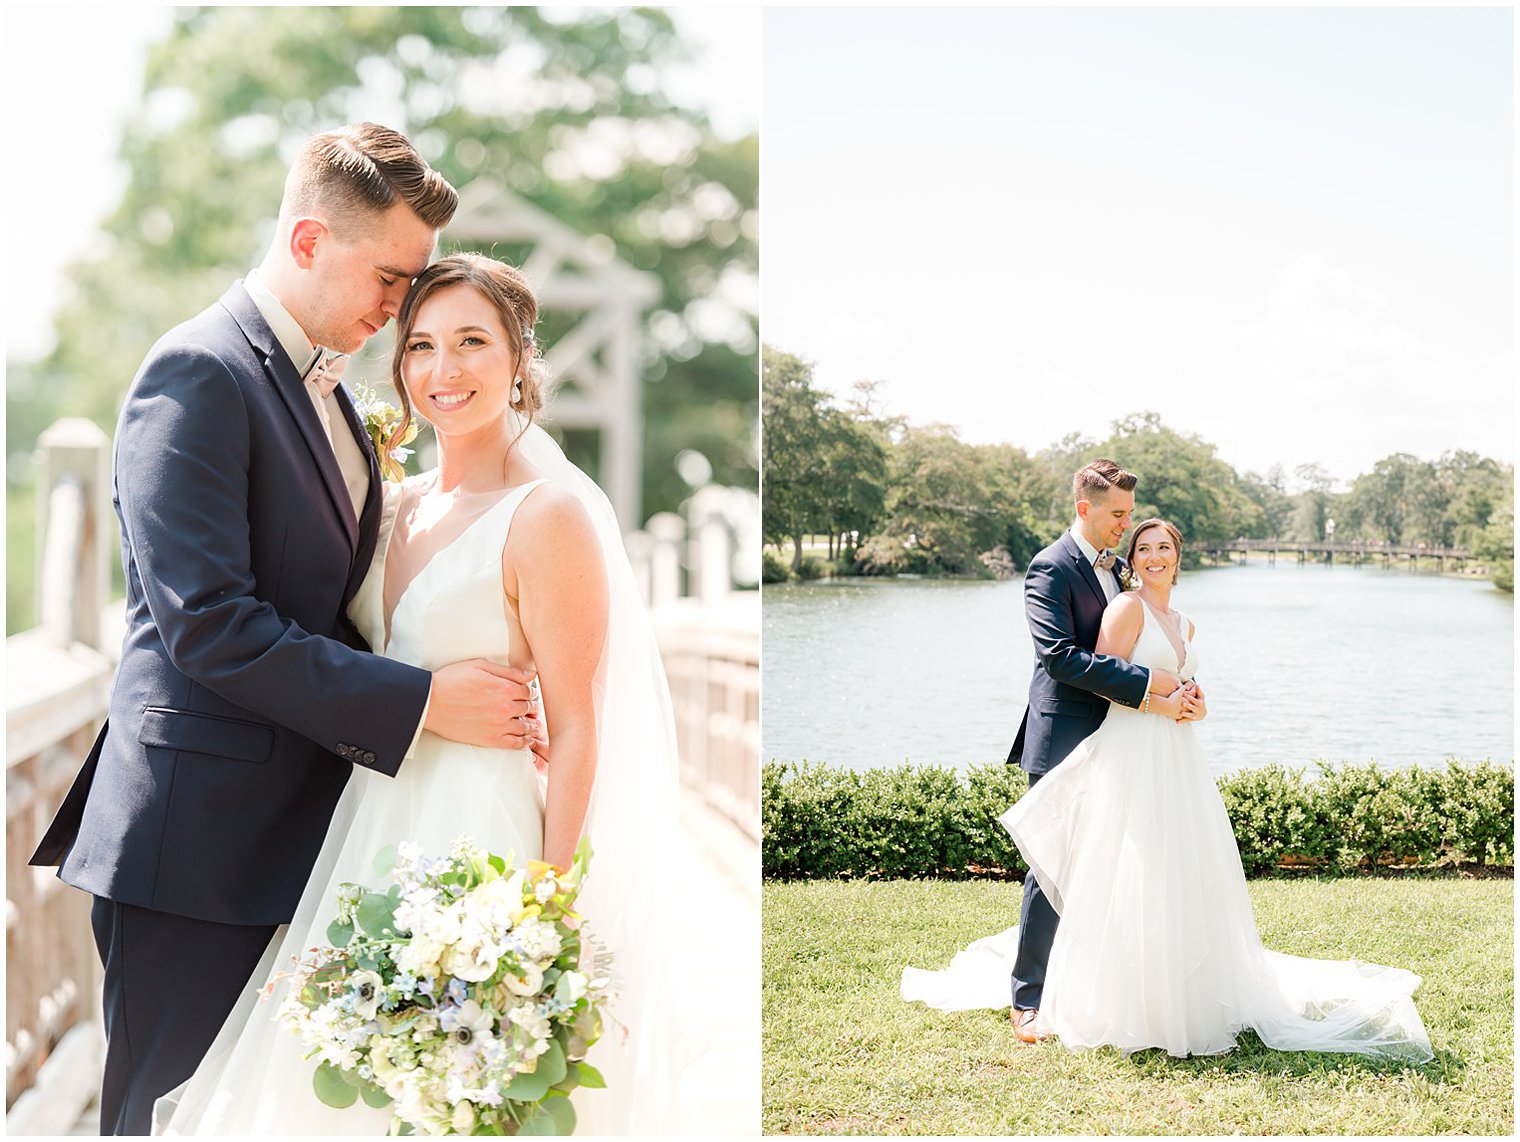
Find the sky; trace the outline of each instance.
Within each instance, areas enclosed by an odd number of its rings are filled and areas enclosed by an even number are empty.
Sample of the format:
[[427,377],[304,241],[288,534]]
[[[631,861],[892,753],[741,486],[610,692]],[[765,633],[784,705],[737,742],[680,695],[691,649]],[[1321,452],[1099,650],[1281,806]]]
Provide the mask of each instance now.
[[948,422],[969,442],[1010,442],[1033,452],[1074,432],[1099,440],[1126,414],[1154,410],[1170,428],[1199,434],[1240,472],[1317,462],[1345,482],[1395,450],[1430,458],[1459,447],[1514,462],[1513,28],[1509,9],[952,9],[818,10],[770,8],[764,14],[762,165],[762,335],[768,344],[814,361],[817,380],[842,395],[859,379],[877,380],[888,410],[917,423]]
[[[100,223],[115,206],[126,184],[126,170],[115,160],[123,126],[139,105],[147,46],[167,33],[174,9],[163,5],[121,4],[16,3],[6,0],[4,46],[7,141],[31,171],[65,172],[66,177],[48,179],[45,194],[14,185],[8,190],[7,250],[12,271],[7,287],[6,358],[29,359],[46,353],[52,346],[51,316],[60,301],[65,266],[88,249]],[[722,9],[676,8],[673,13],[695,57],[693,63],[667,76],[667,89],[682,102],[707,109],[717,132],[730,138],[755,130],[759,119],[759,10],[752,6]]]

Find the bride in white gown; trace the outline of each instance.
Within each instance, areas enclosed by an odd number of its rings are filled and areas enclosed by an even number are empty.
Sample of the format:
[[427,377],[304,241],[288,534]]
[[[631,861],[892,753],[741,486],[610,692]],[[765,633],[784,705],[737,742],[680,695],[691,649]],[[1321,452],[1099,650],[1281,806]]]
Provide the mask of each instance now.
[[375,651],[428,669],[474,657],[537,670],[551,745],[546,783],[530,751],[477,749],[425,733],[394,779],[357,767],[349,780],[292,923],[277,932],[246,993],[191,1080],[158,1104],[155,1130],[173,1134],[385,1134],[392,1110],[356,1104],[340,1111],[318,1101],[302,1043],[273,1018],[286,989],[280,977],[304,951],[324,944],[341,882],[375,885],[372,861],[385,845],[414,840],[427,855],[444,856],[461,834],[496,853],[568,866],[583,830],[595,851],[577,908],[599,942],[612,952],[617,993],[605,1034],[587,1058],[606,1078],[606,1089],[578,1089],[572,1097],[581,1133],[654,1133],[670,1127],[676,1064],[669,1054],[669,954],[661,954],[655,893],[663,843],[675,825],[674,729],[664,677],[611,508],[598,489],[531,420],[542,399],[532,337],[537,303],[520,273],[492,259],[464,254],[441,260],[419,278],[398,319],[395,376],[405,384],[407,403],[433,422],[440,446],[439,469],[386,488],[380,533],[371,570],[349,612]]
[[[1421,979],[1407,970],[1359,962],[1305,959],[1265,950],[1259,938],[1227,810],[1189,723],[1113,704],[1101,726],[1001,818],[1060,916],[1035,1030],[1075,1049],[1112,1045],[1126,1052],[1158,1047],[1175,1056],[1218,1054],[1232,1049],[1240,1030],[1250,1028],[1272,1049],[1365,1053],[1421,1063],[1433,1058],[1428,1036],[1411,998]],[[1117,595],[1104,614],[1097,650],[1190,680],[1198,670],[1193,623],[1169,605],[1182,539],[1173,525],[1153,518],[1134,528],[1127,557],[1140,588]],[[959,954],[946,971],[903,970],[902,996],[944,1010],[1007,1007],[1017,928],[981,940]]]

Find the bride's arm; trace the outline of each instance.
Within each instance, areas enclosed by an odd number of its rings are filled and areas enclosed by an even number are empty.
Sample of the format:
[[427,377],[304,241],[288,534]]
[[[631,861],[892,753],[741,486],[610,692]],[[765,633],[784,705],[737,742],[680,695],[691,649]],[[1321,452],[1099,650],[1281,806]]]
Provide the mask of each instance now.
[[1113,655],[1129,661],[1142,629],[1143,618],[1141,601],[1130,593],[1121,592],[1109,603],[1102,616],[1100,630],[1094,653]]
[[606,573],[594,527],[577,499],[567,490],[548,484],[532,491],[518,509],[503,553],[505,589],[516,601],[520,624],[539,676],[545,719],[552,734],[542,859],[568,869],[581,834],[597,765],[598,737],[595,679],[607,632],[608,598]]

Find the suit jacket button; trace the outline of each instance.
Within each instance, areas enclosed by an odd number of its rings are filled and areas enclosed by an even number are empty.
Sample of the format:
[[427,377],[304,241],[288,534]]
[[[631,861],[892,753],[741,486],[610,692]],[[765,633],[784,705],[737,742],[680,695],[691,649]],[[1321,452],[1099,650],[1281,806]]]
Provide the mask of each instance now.
[[365,751],[362,758],[368,763],[374,763],[376,760],[376,755],[370,751]]

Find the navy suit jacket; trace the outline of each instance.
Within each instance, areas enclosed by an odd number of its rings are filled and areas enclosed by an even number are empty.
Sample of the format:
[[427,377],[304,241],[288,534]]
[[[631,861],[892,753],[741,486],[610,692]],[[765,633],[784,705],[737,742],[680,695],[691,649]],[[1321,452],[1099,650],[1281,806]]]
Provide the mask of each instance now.
[[[1107,600],[1095,572],[1069,531],[1030,560],[1024,583],[1026,612],[1036,656],[1026,712],[1007,760],[1038,776],[1049,771],[1101,725],[1111,701],[1138,708],[1148,685],[1149,672],[1119,657],[1094,653]],[[1117,561],[1114,570],[1117,575],[1123,561]]]
[[215,305],[163,337],[149,352],[124,402],[115,439],[114,502],[121,526],[126,586],[126,633],[106,725],[31,863],[59,866],[66,883],[119,902],[220,923],[275,924],[290,920],[353,763],[394,776],[414,736],[431,684],[427,671],[372,655],[344,612],[374,553],[380,506],[379,474],[362,427],[341,388],[332,431],[353,431],[369,457],[372,489],[358,521],[339,466],[298,372],[239,281]]

